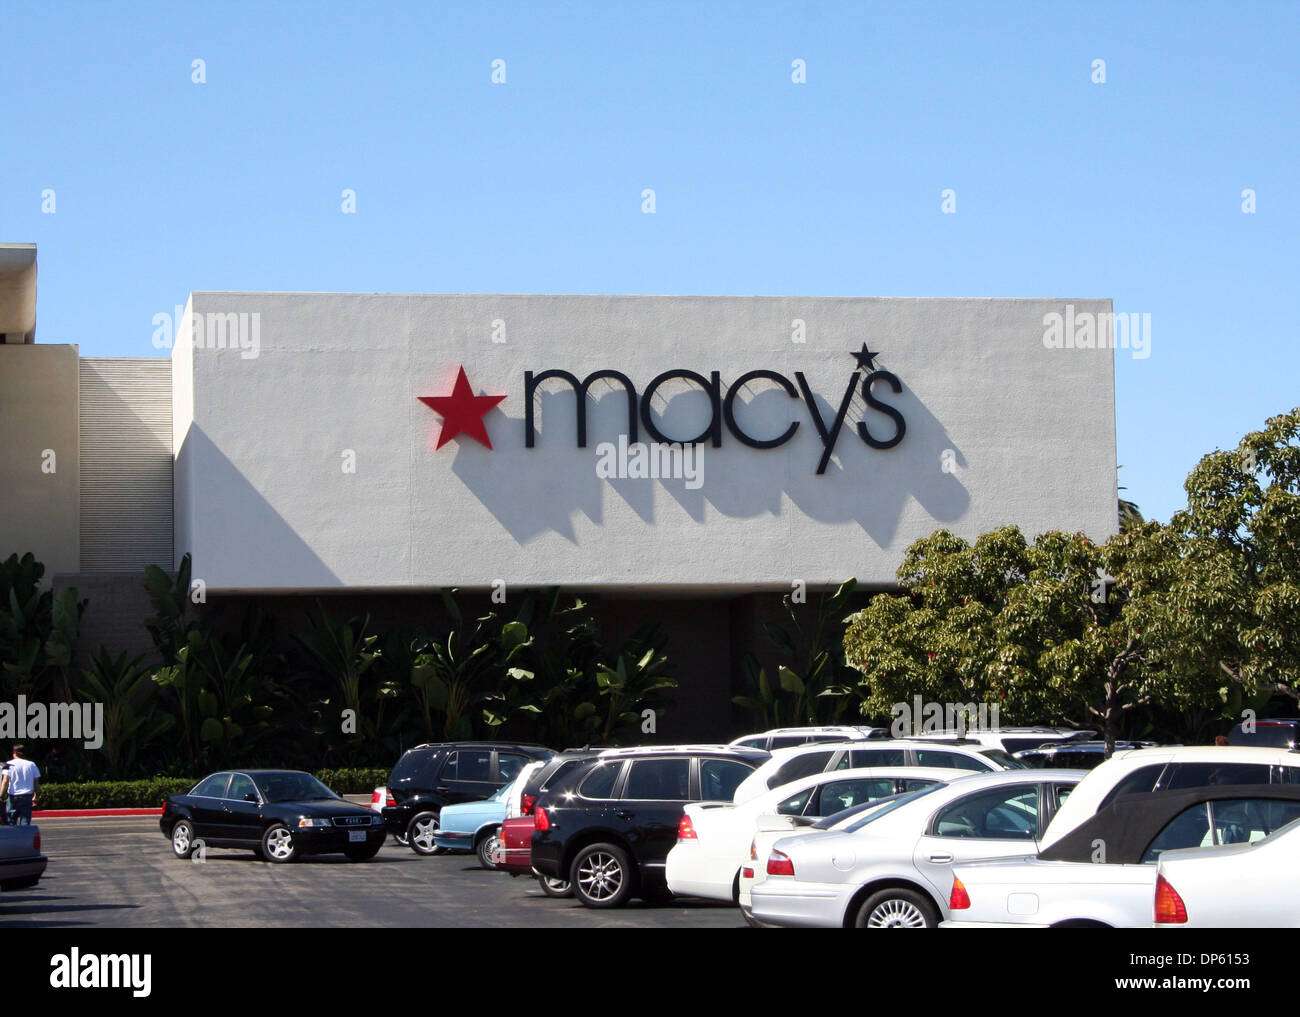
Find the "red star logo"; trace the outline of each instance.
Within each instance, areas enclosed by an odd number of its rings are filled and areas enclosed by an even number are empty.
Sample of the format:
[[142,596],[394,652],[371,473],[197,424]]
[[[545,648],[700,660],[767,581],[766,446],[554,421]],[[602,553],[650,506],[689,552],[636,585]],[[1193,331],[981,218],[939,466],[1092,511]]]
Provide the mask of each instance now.
[[418,397],[420,401],[429,406],[443,418],[443,424],[436,447],[438,449],[452,439],[463,433],[475,439],[488,448],[492,448],[483,418],[485,414],[506,398],[502,396],[475,396],[462,365],[459,371],[451,396]]

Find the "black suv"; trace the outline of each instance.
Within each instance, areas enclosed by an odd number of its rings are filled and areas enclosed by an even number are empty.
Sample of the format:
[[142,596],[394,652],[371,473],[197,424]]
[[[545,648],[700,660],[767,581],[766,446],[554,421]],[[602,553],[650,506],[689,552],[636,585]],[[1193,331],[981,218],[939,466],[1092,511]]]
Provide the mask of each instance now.
[[499,742],[453,742],[426,744],[408,750],[394,767],[388,781],[386,802],[381,811],[387,830],[396,837],[404,837],[415,852],[424,855],[438,854],[442,850],[434,844],[433,833],[438,827],[440,810],[447,805],[486,799],[515,778],[523,768],[532,761],[549,759],[553,750],[535,744]]
[[699,801],[732,801],[737,786],[770,756],[760,749],[681,747],[608,753],[577,766],[562,781],[551,784],[537,801],[531,859],[535,870],[548,877],[570,880],[575,897],[588,907],[607,908],[621,906],[634,894],[646,899],[669,896],[664,870],[668,853],[675,844],[685,803]]

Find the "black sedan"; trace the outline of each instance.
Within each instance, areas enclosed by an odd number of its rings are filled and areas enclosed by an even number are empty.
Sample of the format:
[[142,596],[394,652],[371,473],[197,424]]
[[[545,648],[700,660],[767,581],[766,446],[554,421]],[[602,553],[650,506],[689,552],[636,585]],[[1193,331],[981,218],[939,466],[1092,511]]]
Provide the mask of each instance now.
[[302,855],[341,853],[354,862],[372,859],[384,843],[386,833],[382,819],[369,809],[345,801],[311,775],[300,771],[247,770],[218,772],[199,782],[189,793],[166,798],[159,828],[170,839],[175,856],[184,859],[209,847],[247,848],[271,862],[289,862]]

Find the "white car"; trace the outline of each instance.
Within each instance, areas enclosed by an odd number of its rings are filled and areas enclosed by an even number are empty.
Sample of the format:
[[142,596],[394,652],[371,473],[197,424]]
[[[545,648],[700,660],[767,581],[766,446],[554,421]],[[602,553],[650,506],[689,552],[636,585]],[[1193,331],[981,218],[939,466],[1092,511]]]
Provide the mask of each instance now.
[[784,926],[890,928],[934,927],[948,916],[953,864],[990,858],[1036,854],[1043,828],[1055,811],[1060,797],[1070,791],[1084,775],[1081,771],[1018,770],[965,776],[902,796],[842,828],[778,840],[767,857],[765,879],[751,886],[752,917],[764,923]]
[[[738,884],[737,902],[747,922],[752,926],[761,927],[767,924],[756,920],[752,913],[752,887],[766,878],[766,862],[770,851],[777,841],[804,835],[814,835],[822,830],[846,828],[864,816],[897,800],[900,794],[848,809],[842,813],[827,817],[808,827],[803,827],[799,818],[769,813],[759,816],[755,833],[749,849],[749,855],[742,867]],[[952,779],[952,771],[948,771],[948,779]]]
[[864,726],[830,725],[819,726],[776,728],[763,732],[740,737],[728,744],[734,747],[749,747],[770,750],[797,746],[810,743],[831,741],[885,739],[889,737],[888,729]]
[[1224,846],[1169,851],[1160,856],[1153,905],[1154,924],[1163,927],[1192,928],[1248,927],[1253,928],[1290,928],[1300,926],[1300,894],[1295,877],[1296,860],[1300,855],[1300,821],[1295,821],[1260,840]]
[[1300,784],[1300,757],[1286,748],[1219,746],[1175,746],[1119,752],[1089,772],[1052,821],[1043,838],[1043,847],[1052,845],[1120,795],[1159,790],[1173,790],[1211,785],[1246,784]]
[[1002,727],[987,730],[974,728],[962,731],[944,731],[913,734],[905,736],[910,740],[938,741],[943,742],[964,741],[981,747],[998,749],[1011,755],[1017,752],[1047,745],[1058,745],[1069,742],[1088,741],[1095,739],[1097,734],[1094,730],[1034,726],[1030,727]]
[[666,876],[670,890],[677,895],[690,895],[732,902],[737,901],[739,874],[755,834],[759,819],[769,813],[811,822],[867,802],[918,789],[951,778],[952,769],[894,767],[853,769],[813,774],[736,805],[724,803],[693,803],[685,806],[676,844],[667,855]]
[[915,740],[872,740],[865,741],[810,744],[774,750],[771,757],[742,782],[736,791],[734,801],[738,804],[795,780],[815,773],[850,768],[857,769],[877,767],[931,767],[973,772],[988,772],[1029,768],[998,749],[984,748],[976,744],[944,744]]

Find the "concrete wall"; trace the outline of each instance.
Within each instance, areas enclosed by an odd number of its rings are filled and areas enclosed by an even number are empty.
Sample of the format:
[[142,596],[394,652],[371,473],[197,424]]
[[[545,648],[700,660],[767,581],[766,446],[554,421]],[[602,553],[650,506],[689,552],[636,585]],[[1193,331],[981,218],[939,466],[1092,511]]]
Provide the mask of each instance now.
[[[1030,534],[1058,527],[1103,539],[1116,529],[1113,355],[1110,349],[1048,349],[1043,342],[1046,314],[1110,312],[1110,301],[857,299],[740,297],[440,296],[198,293],[190,299],[197,339],[179,338],[173,357],[177,473],[175,554],[194,554],[194,574],[213,590],[487,588],[495,582],[620,590],[787,591],[795,580],[825,586],[855,575],[863,584],[889,584],[908,544],[944,525],[967,537],[1013,522]],[[774,450],[748,447],[722,424],[720,447],[703,447],[703,485],[694,490],[682,479],[601,478],[597,446],[628,430],[625,390],[609,381],[596,381],[588,397],[588,448],[576,448],[575,392],[563,383],[546,383],[535,398],[537,442],[525,447],[524,372],[623,371],[642,395],[654,377],[673,368],[720,374],[723,395],[749,371],[804,372],[820,417],[830,422],[848,392],[846,423],[824,474],[816,473],[823,445],[809,407],[769,381],[752,381],[738,394],[736,420],[755,437],[770,437],[799,422],[792,440]],[[475,394],[506,397],[484,417],[492,450],[464,435],[435,450],[443,419],[419,398],[448,395],[462,366]],[[682,380],[664,385],[652,401],[654,420],[673,438],[690,438],[710,422],[708,403],[698,388]],[[852,353],[865,342],[902,385],[898,394],[879,381],[874,396],[904,416],[906,436],[893,448],[871,448],[856,432],[862,420],[878,440],[894,436],[896,423],[864,400]]]
[[0,557],[30,551],[46,566],[45,581],[48,585],[56,573],[79,571],[79,467],[78,350],[74,345],[0,344],[0,477],[4,478],[0,493]]

